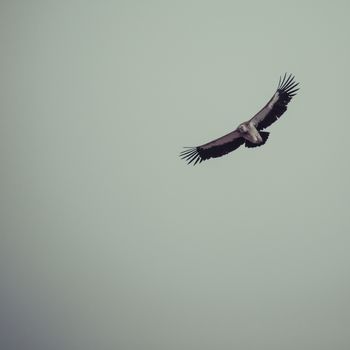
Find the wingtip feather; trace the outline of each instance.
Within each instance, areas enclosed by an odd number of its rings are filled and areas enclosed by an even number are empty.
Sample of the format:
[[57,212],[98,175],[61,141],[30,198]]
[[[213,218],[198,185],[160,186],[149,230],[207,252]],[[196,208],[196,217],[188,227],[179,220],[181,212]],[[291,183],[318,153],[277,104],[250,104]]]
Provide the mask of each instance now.
[[188,148],[180,153],[180,158],[183,159],[189,164],[194,163],[191,165],[196,165],[198,162],[202,162],[203,160],[198,151],[198,148],[196,147],[186,147]]

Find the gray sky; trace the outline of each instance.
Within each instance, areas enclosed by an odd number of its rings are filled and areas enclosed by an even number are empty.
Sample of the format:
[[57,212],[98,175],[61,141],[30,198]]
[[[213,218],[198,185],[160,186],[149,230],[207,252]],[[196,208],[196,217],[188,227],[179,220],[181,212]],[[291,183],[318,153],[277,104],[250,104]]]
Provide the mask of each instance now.
[[[214,349],[265,350],[346,350],[350,348],[349,271],[349,128],[348,98],[349,80],[349,4],[344,1],[295,2],[265,1],[18,1],[2,1],[0,7],[0,85],[1,113],[0,146],[1,167],[0,342],[3,350],[115,350],[210,350]],[[241,149],[227,156],[191,167],[177,157],[183,146],[195,146],[225,134],[259,110],[274,93],[280,74],[291,71],[302,86],[283,118],[269,129],[271,136],[265,146],[255,150]]]

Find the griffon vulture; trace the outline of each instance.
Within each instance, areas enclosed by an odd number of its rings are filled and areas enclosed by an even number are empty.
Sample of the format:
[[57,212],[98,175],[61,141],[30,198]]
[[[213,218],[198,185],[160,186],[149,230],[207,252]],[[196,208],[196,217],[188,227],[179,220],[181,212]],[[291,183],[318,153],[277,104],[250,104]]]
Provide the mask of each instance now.
[[259,147],[265,144],[269,136],[269,132],[262,131],[278,120],[287,109],[288,104],[299,89],[295,87],[300,83],[295,83],[294,78],[291,73],[287,78],[285,73],[284,78],[280,77],[278,86],[276,92],[265,106],[255,115],[249,120],[240,124],[235,130],[217,139],[197,147],[188,147],[179,155],[189,163],[194,162],[193,165],[208,159],[213,158],[220,157],[235,150],[244,144],[249,148]]

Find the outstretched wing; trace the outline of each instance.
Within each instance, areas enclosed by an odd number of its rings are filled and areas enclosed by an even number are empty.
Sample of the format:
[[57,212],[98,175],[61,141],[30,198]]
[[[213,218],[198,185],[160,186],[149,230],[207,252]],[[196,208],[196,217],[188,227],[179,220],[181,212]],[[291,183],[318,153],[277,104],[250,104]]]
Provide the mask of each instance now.
[[286,79],[286,73],[281,81],[281,76],[280,78],[278,87],[275,93],[268,103],[250,120],[255,126],[258,130],[262,130],[266,128],[276,121],[287,109],[288,104],[299,89],[300,88],[296,88],[299,83],[295,83],[294,78],[291,73]]
[[200,146],[194,147],[189,147],[180,154],[180,157],[188,162],[188,164],[194,162],[193,165],[208,159],[222,156],[228,153],[233,151],[242,145],[245,141],[238,130],[234,130],[234,131],[228,134],[217,139]]

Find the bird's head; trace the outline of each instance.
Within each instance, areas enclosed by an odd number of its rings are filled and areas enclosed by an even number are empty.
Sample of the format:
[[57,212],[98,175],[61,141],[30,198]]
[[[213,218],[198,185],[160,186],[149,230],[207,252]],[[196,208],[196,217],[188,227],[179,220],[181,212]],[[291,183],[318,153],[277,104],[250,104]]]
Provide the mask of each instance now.
[[238,130],[242,133],[246,133],[248,130],[247,126],[243,124],[241,124],[238,126]]

